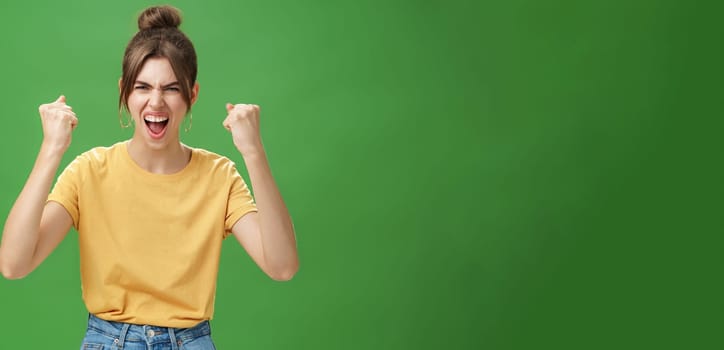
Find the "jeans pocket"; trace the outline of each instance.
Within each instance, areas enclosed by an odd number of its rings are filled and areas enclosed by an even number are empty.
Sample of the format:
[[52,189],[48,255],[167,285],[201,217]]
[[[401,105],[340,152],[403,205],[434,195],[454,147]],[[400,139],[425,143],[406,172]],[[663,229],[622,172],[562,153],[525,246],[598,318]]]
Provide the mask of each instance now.
[[81,350],[111,350],[115,347],[112,346],[114,339],[93,329],[88,329],[82,341]]
[[215,346],[210,336],[207,335],[184,341],[180,341],[180,345],[179,350],[216,350]]
[[104,349],[104,345],[102,344],[92,343],[88,343],[84,342],[81,347],[81,350],[102,350]]

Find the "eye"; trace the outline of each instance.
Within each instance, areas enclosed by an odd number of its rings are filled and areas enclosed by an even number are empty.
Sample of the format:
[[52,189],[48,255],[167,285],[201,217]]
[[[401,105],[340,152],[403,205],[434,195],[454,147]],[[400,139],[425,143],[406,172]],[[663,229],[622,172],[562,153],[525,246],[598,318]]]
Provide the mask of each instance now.
[[134,85],[134,90],[147,90],[148,88],[148,86],[144,85],[136,85],[135,87]]
[[168,87],[167,86],[166,91],[179,92],[180,90],[180,88],[175,86],[173,87]]

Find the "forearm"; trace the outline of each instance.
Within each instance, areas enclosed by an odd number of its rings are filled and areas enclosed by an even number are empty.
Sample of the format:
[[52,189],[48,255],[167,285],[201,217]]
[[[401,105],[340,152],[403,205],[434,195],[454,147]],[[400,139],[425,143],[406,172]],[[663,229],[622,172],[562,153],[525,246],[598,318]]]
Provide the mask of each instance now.
[[292,275],[298,270],[298,258],[295,235],[290,215],[279,190],[273,178],[266,154],[262,151],[244,158],[254,192],[260,223],[261,237],[265,260],[269,269],[278,272],[283,275]]
[[5,274],[13,272],[19,274],[30,267],[39,237],[39,228],[42,215],[52,183],[62,158],[62,153],[44,145],[41,148],[33,168],[21,192],[7,217],[0,246],[0,268]]

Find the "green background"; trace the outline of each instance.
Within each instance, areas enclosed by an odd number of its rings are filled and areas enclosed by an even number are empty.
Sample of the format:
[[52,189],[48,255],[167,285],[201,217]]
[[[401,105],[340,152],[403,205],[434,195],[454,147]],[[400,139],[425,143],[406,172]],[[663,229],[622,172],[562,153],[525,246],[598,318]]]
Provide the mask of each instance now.
[[[292,282],[278,283],[263,275],[233,239],[225,240],[212,331],[220,349],[723,349],[724,345],[723,216],[723,7],[720,2],[658,1],[430,1],[173,1],[185,14],[182,27],[194,42],[199,56],[200,97],[193,111],[193,129],[181,138],[188,144],[227,155],[245,169],[222,123],[226,102],[262,105],[262,133],[275,176],[294,218],[302,266]],[[37,107],[64,94],[81,121],[62,165],[89,148],[130,138],[132,130],[120,130],[117,115],[117,84],[124,47],[136,30],[135,17],[148,3],[140,1],[14,1],[0,4],[2,101],[0,212],[7,213],[30,171],[42,137]],[[74,231],[33,274],[19,281],[0,280],[0,348],[79,348],[87,315],[81,299],[76,236]]]

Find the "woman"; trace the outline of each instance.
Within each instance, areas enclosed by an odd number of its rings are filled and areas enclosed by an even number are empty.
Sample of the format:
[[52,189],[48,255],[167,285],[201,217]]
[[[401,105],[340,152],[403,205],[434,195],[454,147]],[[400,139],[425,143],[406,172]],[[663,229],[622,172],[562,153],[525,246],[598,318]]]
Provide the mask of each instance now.
[[182,144],[179,138],[181,125],[191,125],[191,108],[199,95],[196,56],[192,43],[178,28],[181,20],[178,10],[168,6],[147,8],[138,18],[139,31],[128,44],[124,55],[118,108],[129,113],[135,128],[132,139],[107,147],[98,147],[80,155],[63,171],[49,196],[50,185],[79,120],[63,96],[39,107],[44,137],[35,165],[7,218],[0,247],[0,267],[5,278],[22,278],[36,268],[62,240],[73,225],[79,234],[83,298],[89,312],[89,322],[82,348],[169,349],[213,349],[208,322],[212,317],[218,265],[222,239],[232,233],[262,270],[275,280],[289,280],[298,270],[296,242],[291,219],[271,174],[259,134],[259,107],[251,104],[226,104],[227,116],[222,125],[230,131],[234,144],[244,159],[255,192],[256,202],[230,159]]

